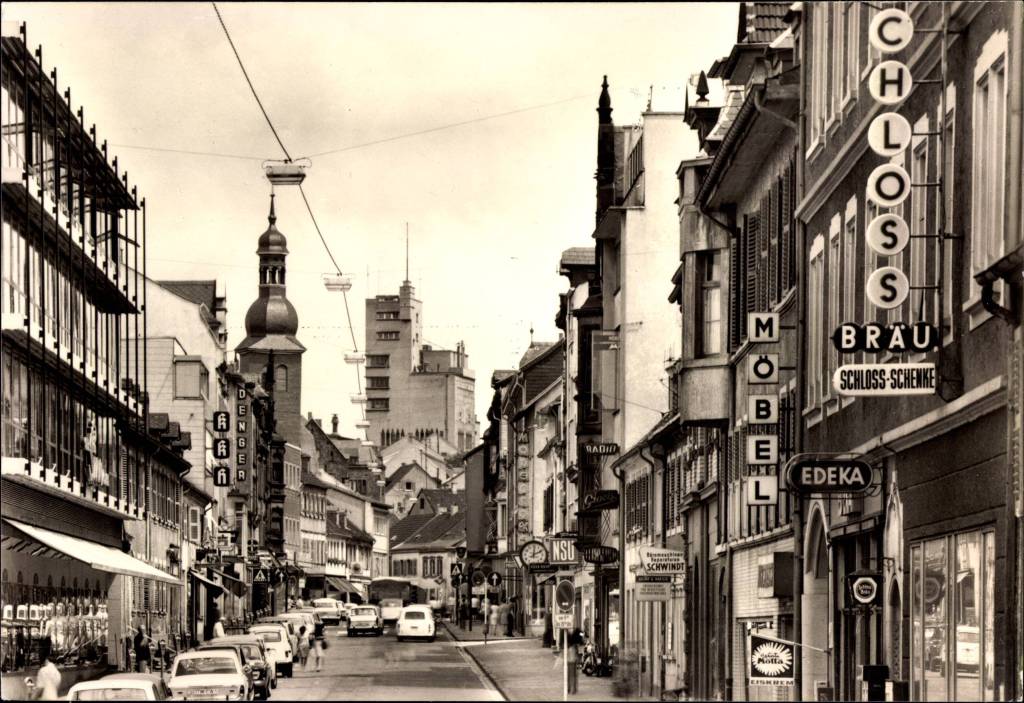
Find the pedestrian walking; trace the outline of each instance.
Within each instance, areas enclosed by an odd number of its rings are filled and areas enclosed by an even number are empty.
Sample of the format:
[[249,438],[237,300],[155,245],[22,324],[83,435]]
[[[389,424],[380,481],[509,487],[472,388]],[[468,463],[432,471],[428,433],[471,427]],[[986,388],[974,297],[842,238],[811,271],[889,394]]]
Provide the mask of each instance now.
[[514,637],[514,604],[510,602],[505,606],[504,618],[506,633],[507,637]]
[[215,609],[213,615],[214,622],[212,630],[212,638],[225,637],[225,629],[219,609]]
[[552,614],[550,608],[545,608],[544,615],[543,646],[549,648],[553,647],[555,643],[554,640]]
[[322,630],[318,631],[314,630],[314,634],[311,638],[310,645],[310,652],[312,656],[312,661],[311,663],[315,665],[315,671],[321,671],[322,665],[324,643],[323,640],[324,635]]
[[306,631],[306,626],[300,626],[298,638],[298,650],[300,666],[304,669],[306,668],[310,650],[310,638]]
[[60,700],[59,693],[61,682],[61,672],[51,660],[51,648],[44,646],[40,652],[41,665],[38,669],[34,686],[30,686],[30,697],[36,700]]
[[136,666],[139,673],[150,674],[150,663],[151,657],[148,639],[145,632],[144,627],[140,625],[134,637],[134,647]]

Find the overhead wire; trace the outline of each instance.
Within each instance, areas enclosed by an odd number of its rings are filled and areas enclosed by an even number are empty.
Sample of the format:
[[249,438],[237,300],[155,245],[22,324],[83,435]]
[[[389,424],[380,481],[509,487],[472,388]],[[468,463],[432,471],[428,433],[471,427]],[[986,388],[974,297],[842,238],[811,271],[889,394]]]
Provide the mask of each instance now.
[[[232,49],[248,85],[267,124],[285,155],[287,162],[291,162],[292,158],[280,137],[261,101],[257,93],[217,6],[215,2],[211,1],[219,22]],[[308,199],[300,182],[299,188],[301,196],[315,228],[332,264],[338,274],[342,274],[341,269],[334,257],[316,219]],[[346,290],[342,291],[347,322],[353,346],[353,351],[358,354],[358,347],[353,325]],[[355,369],[358,393],[362,395],[362,380],[358,364]],[[362,421],[366,419],[366,412],[365,403],[360,403]],[[369,433],[365,430],[366,440]]]
[[211,3],[221,26],[230,45],[252,94],[274,136],[289,162],[292,160],[289,153],[280,137],[260,99],[257,93],[228,30],[219,10],[216,3],[211,0]]

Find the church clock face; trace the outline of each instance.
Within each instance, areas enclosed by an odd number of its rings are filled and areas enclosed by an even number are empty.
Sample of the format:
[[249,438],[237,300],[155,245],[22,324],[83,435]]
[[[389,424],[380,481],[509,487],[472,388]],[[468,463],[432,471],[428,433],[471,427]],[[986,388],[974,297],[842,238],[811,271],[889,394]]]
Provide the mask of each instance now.
[[548,559],[548,553],[544,544],[538,541],[534,540],[526,543],[520,548],[520,556],[524,564],[533,566],[546,563]]

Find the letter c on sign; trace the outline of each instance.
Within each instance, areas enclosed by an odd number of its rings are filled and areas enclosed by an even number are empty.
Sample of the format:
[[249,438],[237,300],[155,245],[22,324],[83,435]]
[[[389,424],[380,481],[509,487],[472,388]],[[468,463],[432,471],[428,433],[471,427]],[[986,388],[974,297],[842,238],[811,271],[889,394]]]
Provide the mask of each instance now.
[[883,53],[896,53],[907,47],[913,37],[914,28],[912,19],[904,10],[890,8],[879,11],[872,20],[869,26],[868,34],[871,45],[877,50]]

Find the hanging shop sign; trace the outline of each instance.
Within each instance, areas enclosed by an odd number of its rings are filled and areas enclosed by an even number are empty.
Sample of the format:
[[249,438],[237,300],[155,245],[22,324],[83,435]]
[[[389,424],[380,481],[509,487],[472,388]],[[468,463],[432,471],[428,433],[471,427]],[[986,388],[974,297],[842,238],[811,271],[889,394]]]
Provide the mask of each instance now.
[[910,352],[915,353],[927,352],[937,348],[940,342],[939,333],[936,327],[926,322],[918,322],[911,325],[904,323],[897,323],[884,326],[874,322],[863,325],[844,321],[833,333],[831,339],[835,347],[839,352],[848,354],[860,352],[877,353],[889,352],[896,353]]
[[582,548],[581,554],[585,562],[599,565],[612,563],[618,560],[619,556],[618,549],[609,546],[597,545]]
[[547,540],[548,550],[548,562],[552,564],[574,564],[578,562],[578,557],[575,537],[556,538],[551,538]]
[[749,505],[777,505],[778,501],[778,476],[774,475],[760,476],[753,475],[746,478],[746,503]]
[[746,463],[749,465],[775,465],[778,461],[778,435],[748,435],[746,441]]
[[662,548],[645,546],[638,549],[641,563],[641,571],[648,575],[677,574],[686,572],[686,552]]
[[877,308],[886,309],[891,309],[901,306],[908,297],[910,289],[910,283],[905,273],[899,268],[892,266],[884,266],[870,273],[866,285],[866,294],[871,303]]
[[780,324],[779,313],[773,312],[750,312],[748,315],[748,341],[751,343],[775,343],[779,341],[780,337]]
[[846,583],[849,594],[853,601],[860,605],[881,605],[882,581],[882,574],[878,572],[854,572],[846,576]]
[[607,456],[619,454],[620,448],[618,444],[610,442],[594,442],[581,445],[585,456],[589,459],[594,460]]
[[774,552],[758,558],[758,598],[768,598],[793,597],[793,586],[792,572],[793,552]]
[[912,135],[912,127],[907,119],[897,113],[888,112],[879,115],[870,123],[868,131],[868,141],[873,152],[885,157],[892,157],[902,153],[911,146]]
[[866,232],[866,242],[875,254],[884,257],[891,257],[900,254],[909,243],[910,239],[909,227],[903,218],[893,213],[883,213],[872,219],[868,225]]
[[606,510],[613,510],[619,508],[619,495],[617,490],[598,490],[586,495],[583,500],[583,510],[586,512],[598,512]]
[[212,453],[215,459],[222,460],[229,459],[231,452],[231,443],[229,439],[223,438],[218,438],[213,441]]
[[748,637],[748,646],[749,656],[747,664],[747,674],[748,682],[752,685],[794,685],[795,644],[752,632]]
[[776,353],[761,353],[757,354],[750,354],[747,358],[747,381],[748,385],[760,384],[777,384],[779,379],[779,355]]
[[215,432],[226,432],[230,431],[230,413],[225,411],[218,411],[213,413],[213,428]]
[[230,467],[221,465],[213,468],[213,484],[217,487],[227,487],[231,485],[231,471]]
[[914,24],[908,13],[903,10],[895,8],[881,9],[873,18],[869,26],[868,37],[873,48],[883,53],[893,53],[901,51],[908,46],[914,35]]
[[779,399],[777,395],[748,395],[748,410],[747,415],[749,424],[753,425],[772,424],[778,423],[779,415]]
[[937,389],[937,380],[936,365],[932,363],[904,363],[900,364],[850,364],[839,367],[833,375],[833,388],[842,396],[901,396],[934,394]]
[[634,590],[635,600],[639,602],[664,602],[670,600],[672,587],[671,576],[651,575],[637,575]]
[[789,487],[799,493],[808,494],[847,493],[864,493],[871,487],[873,472],[870,465],[860,460],[816,459],[801,459],[792,463],[788,473]]

